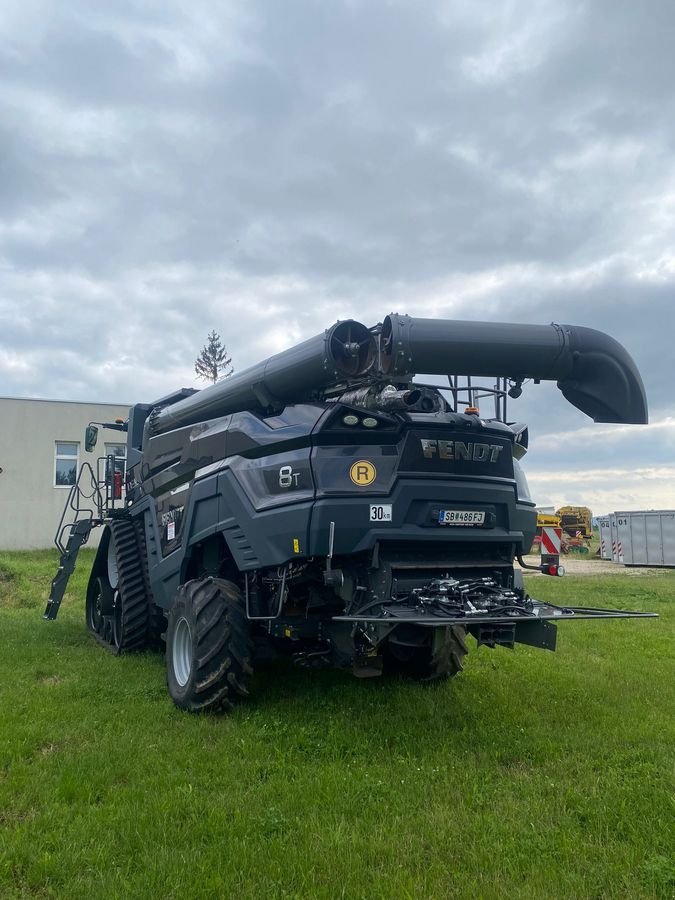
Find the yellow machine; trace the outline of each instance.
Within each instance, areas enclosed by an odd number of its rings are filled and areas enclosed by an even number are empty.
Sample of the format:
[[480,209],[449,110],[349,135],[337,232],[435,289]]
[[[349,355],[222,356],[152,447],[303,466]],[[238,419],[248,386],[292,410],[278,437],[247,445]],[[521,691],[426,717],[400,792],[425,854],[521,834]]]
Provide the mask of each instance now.
[[537,533],[540,534],[542,527],[561,527],[561,521],[559,515],[555,514],[537,512]]
[[587,507],[564,506],[556,511],[556,515],[560,520],[560,525],[564,531],[572,537],[575,537],[579,535],[585,539],[590,539],[592,536],[592,511]]

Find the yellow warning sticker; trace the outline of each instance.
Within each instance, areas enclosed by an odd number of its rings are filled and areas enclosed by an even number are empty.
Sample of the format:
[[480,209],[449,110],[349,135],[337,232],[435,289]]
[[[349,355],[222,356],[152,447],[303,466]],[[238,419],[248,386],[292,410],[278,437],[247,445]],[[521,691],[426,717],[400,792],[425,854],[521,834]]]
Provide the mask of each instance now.
[[300,553],[300,543],[298,538],[294,538],[293,541],[293,549],[294,553]]
[[352,464],[349,472],[351,481],[358,486],[367,486],[373,483],[376,478],[377,473],[374,464],[368,461],[360,460]]

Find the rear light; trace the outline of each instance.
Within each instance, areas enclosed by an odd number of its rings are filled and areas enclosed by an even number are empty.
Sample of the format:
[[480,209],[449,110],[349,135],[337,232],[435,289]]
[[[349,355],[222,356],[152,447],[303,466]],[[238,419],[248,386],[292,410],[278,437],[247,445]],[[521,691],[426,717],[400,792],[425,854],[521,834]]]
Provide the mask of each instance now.
[[367,428],[372,428],[377,427],[378,423],[377,419],[370,417],[365,417],[362,422],[363,426]]
[[359,421],[358,417],[352,414],[348,414],[343,417],[342,421],[345,425],[352,426],[358,425]]

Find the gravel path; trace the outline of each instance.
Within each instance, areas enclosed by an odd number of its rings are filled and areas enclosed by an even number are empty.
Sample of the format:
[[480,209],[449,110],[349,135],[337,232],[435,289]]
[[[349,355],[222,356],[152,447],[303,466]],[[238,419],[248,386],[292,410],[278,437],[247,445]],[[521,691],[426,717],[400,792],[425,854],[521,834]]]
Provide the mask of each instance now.
[[[561,556],[561,563],[564,567],[567,575],[617,575],[636,576],[667,573],[675,572],[675,569],[659,567],[630,567],[593,557],[579,557],[572,555]],[[525,562],[530,565],[539,565],[539,555],[529,555],[524,558]],[[528,571],[524,574],[537,576],[542,573]]]

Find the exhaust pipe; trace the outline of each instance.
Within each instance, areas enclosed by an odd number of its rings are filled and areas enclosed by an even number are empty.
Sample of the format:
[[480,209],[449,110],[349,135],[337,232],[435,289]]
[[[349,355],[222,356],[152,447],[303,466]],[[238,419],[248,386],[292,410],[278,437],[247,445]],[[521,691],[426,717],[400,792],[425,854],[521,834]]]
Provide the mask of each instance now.
[[353,320],[347,320],[337,323],[323,333],[271,357],[267,360],[162,409],[149,418],[149,431],[152,436],[178,428],[248,409],[268,410],[277,406],[309,399],[321,388],[365,375],[372,366],[376,353],[375,338],[367,327]]
[[647,400],[642,380],[634,361],[622,345],[605,333],[585,327],[552,324],[547,326],[416,318],[391,313],[384,321],[381,338],[381,368],[389,377],[414,373],[488,377],[506,377],[516,380],[532,379],[554,381],[568,401],[597,422],[643,424],[648,422]]

